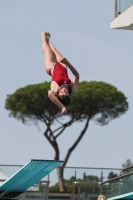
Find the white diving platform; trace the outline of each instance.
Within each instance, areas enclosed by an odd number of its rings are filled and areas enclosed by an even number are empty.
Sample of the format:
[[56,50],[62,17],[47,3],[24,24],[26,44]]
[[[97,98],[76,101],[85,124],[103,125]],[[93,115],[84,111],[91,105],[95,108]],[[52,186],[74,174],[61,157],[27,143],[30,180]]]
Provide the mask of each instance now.
[[112,21],[110,23],[110,28],[112,29],[116,29],[129,30],[133,30],[133,5],[131,6],[123,12],[117,17]]

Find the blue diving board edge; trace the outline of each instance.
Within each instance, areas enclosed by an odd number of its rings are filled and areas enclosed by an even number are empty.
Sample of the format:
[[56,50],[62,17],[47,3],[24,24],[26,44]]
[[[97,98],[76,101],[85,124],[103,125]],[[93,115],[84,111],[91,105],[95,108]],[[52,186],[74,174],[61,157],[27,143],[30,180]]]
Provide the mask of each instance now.
[[52,162],[60,162],[62,165],[63,161],[57,160],[50,160],[38,159],[31,159],[31,161],[39,161]]
[[116,200],[121,199],[133,199],[133,192],[129,192],[131,193],[127,193],[113,197],[106,199],[109,200],[115,200],[118,199]]
[[22,167],[15,173],[0,185],[0,199],[10,199],[15,197],[22,193],[26,190],[33,185],[38,182],[52,171],[58,167],[63,163],[63,161],[53,160],[41,160],[33,159],[27,163]]

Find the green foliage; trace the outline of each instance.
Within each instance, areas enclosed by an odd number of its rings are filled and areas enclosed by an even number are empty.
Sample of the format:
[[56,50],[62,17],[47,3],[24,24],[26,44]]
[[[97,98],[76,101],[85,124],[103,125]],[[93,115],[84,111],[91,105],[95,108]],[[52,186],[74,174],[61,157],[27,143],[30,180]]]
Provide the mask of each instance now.
[[117,174],[116,174],[112,171],[111,171],[108,176],[108,179],[112,179],[118,176]]
[[[94,183],[99,181],[99,180],[97,176],[90,175],[86,177],[90,177],[93,179],[89,180],[91,179],[81,179],[79,178],[75,180],[75,177],[71,177],[70,179],[64,179],[66,190],[65,190],[67,193],[72,192],[73,187],[73,183],[76,181],[77,182],[83,183],[82,182],[85,184],[82,184],[82,187],[80,186],[81,189],[85,187],[89,187],[90,190],[93,190],[94,185],[92,184],[91,183]],[[49,188],[49,192],[59,192],[59,183],[56,183],[56,184],[50,187]],[[89,185],[88,182],[90,182],[90,183]],[[84,183],[86,182],[87,184]],[[96,181],[97,179],[98,181]],[[77,189],[76,187],[75,189]]]
[[42,120],[43,122],[44,117],[44,113],[49,113],[55,117],[59,112],[58,108],[50,101],[47,94],[50,87],[50,83],[49,82],[45,82],[45,83],[30,85],[27,86],[23,88],[21,88],[17,90],[12,94],[7,96],[5,107],[8,110],[10,110],[10,112],[9,116],[16,118],[19,120],[22,120],[23,123],[25,123],[29,120],[34,121],[38,120]]
[[71,106],[70,107],[71,112],[77,113],[78,116],[81,112],[83,116],[88,116],[92,119],[93,119],[98,123],[102,125],[106,124],[111,120],[120,116],[125,113],[128,109],[128,104],[127,99],[123,93],[117,90],[117,88],[111,85],[104,82],[99,82],[94,81],[90,82],[83,82],[79,84],[78,90],[75,96],[73,97]]
[[122,167],[123,169],[126,168],[133,166],[133,164],[130,159],[127,159],[125,163],[122,164]]
[[[72,102],[68,108],[68,116],[77,118],[78,120],[82,120],[88,117],[94,120],[98,123],[102,125],[106,124],[111,120],[120,116],[125,113],[128,109],[128,103],[123,93],[119,91],[113,86],[103,82],[99,82],[94,81],[90,82],[80,82],[78,88],[76,95],[72,96]],[[46,123],[46,119],[51,119],[52,123],[55,118],[62,117],[61,112],[49,99],[47,93],[50,87],[50,83],[44,81],[44,83],[32,85],[29,85],[23,88],[18,89],[17,91],[12,94],[7,96],[5,107],[9,111],[9,115],[20,120],[25,123],[29,120],[35,122],[36,120],[40,120]]]

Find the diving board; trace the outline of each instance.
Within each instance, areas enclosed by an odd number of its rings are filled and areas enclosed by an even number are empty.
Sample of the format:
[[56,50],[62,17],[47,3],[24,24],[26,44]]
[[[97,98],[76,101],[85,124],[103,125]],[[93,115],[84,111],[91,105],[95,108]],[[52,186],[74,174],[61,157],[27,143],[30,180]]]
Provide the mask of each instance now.
[[63,161],[51,160],[38,160],[32,159],[31,161],[27,163],[15,173],[0,185],[0,199],[10,199],[15,197],[22,193],[30,187],[39,181],[47,175],[53,170],[59,166],[63,163]]
[[129,192],[131,193],[127,193],[113,197],[106,199],[109,200],[113,200],[118,199],[116,200],[121,199],[125,199],[123,200],[128,199],[133,199],[133,192]]

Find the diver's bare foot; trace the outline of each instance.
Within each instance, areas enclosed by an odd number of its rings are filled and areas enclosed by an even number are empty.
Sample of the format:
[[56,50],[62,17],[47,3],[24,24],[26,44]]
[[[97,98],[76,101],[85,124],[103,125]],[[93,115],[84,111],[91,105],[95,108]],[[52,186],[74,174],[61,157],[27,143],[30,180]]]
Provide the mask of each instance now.
[[42,32],[41,35],[42,49],[43,54],[45,52],[45,48],[47,44],[49,47],[49,43],[50,33],[48,32]]
[[45,32],[46,36],[46,37],[50,37],[51,36],[49,32]]
[[43,43],[44,39],[49,39],[50,37],[50,33],[48,32],[42,32],[41,35],[41,40]]

